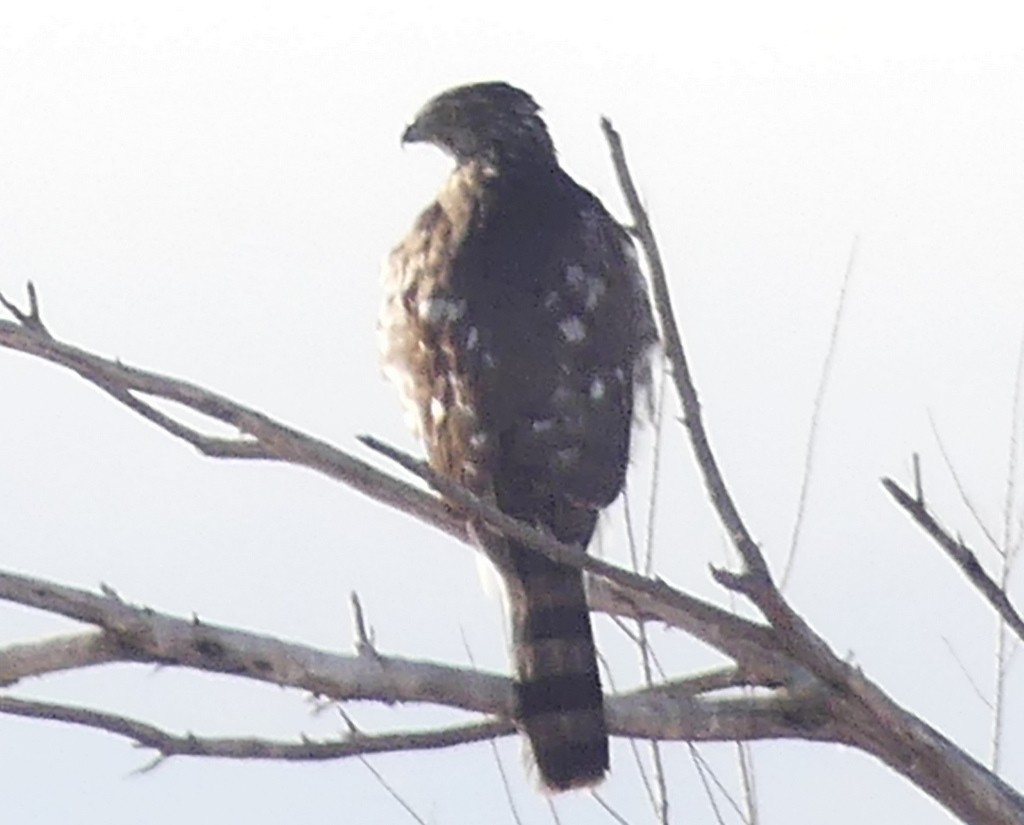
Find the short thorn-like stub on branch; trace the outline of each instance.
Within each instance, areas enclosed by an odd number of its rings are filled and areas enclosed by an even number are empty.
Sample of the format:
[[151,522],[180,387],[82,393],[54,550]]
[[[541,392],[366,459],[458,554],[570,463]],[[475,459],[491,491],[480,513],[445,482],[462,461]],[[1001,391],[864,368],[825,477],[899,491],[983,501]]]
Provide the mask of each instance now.
[[350,595],[353,617],[353,624],[356,637],[356,651],[359,656],[367,656],[375,659],[379,657],[372,640],[372,632],[368,632],[364,617],[363,609],[357,593],[353,590]]
[[751,572],[735,573],[709,564],[709,569],[712,576],[719,584],[729,590],[749,597],[765,584],[763,578]]
[[33,332],[46,337],[52,337],[41,320],[37,295],[34,285],[31,281],[27,281],[27,291],[29,302],[29,309],[27,313],[22,310],[0,293],[0,304],[24,327]]

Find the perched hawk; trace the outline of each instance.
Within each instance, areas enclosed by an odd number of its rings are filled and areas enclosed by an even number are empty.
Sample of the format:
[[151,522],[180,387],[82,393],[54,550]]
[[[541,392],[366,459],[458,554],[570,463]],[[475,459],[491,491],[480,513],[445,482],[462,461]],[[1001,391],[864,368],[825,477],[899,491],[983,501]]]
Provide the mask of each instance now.
[[[621,492],[627,467],[635,387],[648,381],[648,352],[656,337],[647,297],[630,238],[591,193],[576,184],[561,168],[537,104],[526,92],[494,81],[450,89],[428,102],[404,133],[403,142],[431,142],[453,156],[457,167],[390,258],[385,275],[385,297],[380,324],[385,371],[401,391],[434,469],[494,503],[506,514],[547,529],[561,541],[587,546],[600,512]],[[594,643],[581,573],[479,526],[475,534],[505,583],[511,616],[517,695],[516,720],[530,742],[543,784],[555,791],[599,782],[609,765],[608,740]]]

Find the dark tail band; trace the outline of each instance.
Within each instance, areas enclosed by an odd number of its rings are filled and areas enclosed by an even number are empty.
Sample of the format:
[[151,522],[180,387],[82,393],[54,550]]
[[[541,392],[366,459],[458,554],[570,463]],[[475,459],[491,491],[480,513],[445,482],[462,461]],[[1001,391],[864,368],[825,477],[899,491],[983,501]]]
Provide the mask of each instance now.
[[517,680],[517,720],[529,742],[543,785],[556,792],[600,782],[609,766],[609,745],[595,648],[581,571],[546,561],[525,547],[520,552],[530,554],[531,564],[519,567],[519,575],[507,581],[512,615],[513,649]]

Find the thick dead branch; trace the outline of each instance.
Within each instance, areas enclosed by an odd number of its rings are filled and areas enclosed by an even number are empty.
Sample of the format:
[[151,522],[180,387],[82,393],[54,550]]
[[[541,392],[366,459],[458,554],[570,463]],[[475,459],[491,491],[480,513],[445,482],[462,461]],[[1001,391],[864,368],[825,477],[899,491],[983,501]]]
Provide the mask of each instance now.
[[0,649],[0,686],[9,686],[24,678],[69,670],[73,670],[120,660],[123,656],[113,638],[102,632],[88,631],[87,632],[53,638],[39,642],[11,645]]
[[[52,641],[53,648],[63,646],[81,651],[59,660],[63,666],[112,662],[158,663],[240,676],[303,690],[335,700],[372,700],[386,702],[423,702],[509,719],[512,711],[512,680],[473,669],[455,668],[374,653],[351,656],[327,653],[262,635],[169,616],[113,598],[6,573],[0,575],[0,598],[54,612],[101,627],[101,632]],[[694,697],[695,683],[670,684],[609,699],[609,727],[613,733],[630,737],[722,741],[740,738],[833,738],[833,726],[822,712],[823,694],[808,692],[741,698],[710,699]],[[321,747],[273,744],[263,748],[253,739],[207,740],[196,737],[176,737],[141,722],[93,710],[3,698],[0,712],[37,716],[84,725],[124,735],[168,755],[179,754],[275,758],[332,758],[401,748],[400,737],[411,737],[418,747],[435,747],[510,733],[513,727],[503,722],[487,727],[459,728],[457,734],[448,731],[375,737],[363,747],[360,742],[326,743]],[[7,682],[39,671],[18,662],[3,671]],[[714,690],[725,686],[719,679],[705,685]],[[55,670],[52,654],[42,672]],[[37,650],[48,650],[45,642]]]
[[0,599],[40,609],[100,627],[107,639],[104,646],[117,651],[116,661],[182,666],[211,672],[235,675],[302,690],[339,701],[349,699],[431,702],[465,710],[504,716],[512,714],[511,681],[498,675],[393,657],[333,654],[266,636],[170,616],[105,596],[9,573],[0,573]]

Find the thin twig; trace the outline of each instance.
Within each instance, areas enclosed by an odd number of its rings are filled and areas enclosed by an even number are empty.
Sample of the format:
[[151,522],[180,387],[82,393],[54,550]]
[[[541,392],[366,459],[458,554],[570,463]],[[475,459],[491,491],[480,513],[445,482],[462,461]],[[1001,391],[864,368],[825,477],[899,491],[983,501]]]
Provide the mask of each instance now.
[[[495,764],[499,774],[505,796],[513,819],[519,825],[523,824],[517,808],[509,779],[496,741],[490,739],[489,744]],[[463,628],[460,626],[460,634],[464,650],[470,665],[476,669],[476,661]]]
[[700,764],[714,783],[723,797],[729,804],[737,815],[745,822],[747,821],[739,804],[725,786],[719,779],[696,746],[691,743],[690,748],[692,754],[696,762]]
[[968,683],[976,695],[989,710],[994,710],[993,703],[985,695],[985,694],[975,681],[967,668],[957,653],[952,644],[946,636],[941,636],[942,640],[948,651]]
[[737,742],[741,781],[743,790],[743,797],[746,808],[746,821],[751,825],[758,825],[759,819],[759,806],[757,793],[756,774],[750,742]]
[[[1012,529],[1016,487],[1019,433],[1024,375],[1024,336],[1022,336],[1018,351],[1015,377],[1007,462],[1007,469],[1004,499],[1002,552],[999,573],[999,584],[1001,592],[1008,593],[1008,587],[1019,545],[1015,541]],[[1001,763],[1007,677],[1008,641],[1006,622],[1001,616],[997,631],[995,689],[995,704],[992,722],[992,748],[991,765],[994,772],[999,773]]]
[[[667,825],[668,817],[668,799],[663,766],[658,742],[654,739],[650,743],[651,758],[654,778],[653,785],[647,781],[646,774],[644,780],[654,814],[658,822]],[[630,637],[634,642],[640,654],[644,684],[649,687],[653,684],[649,642],[647,636],[645,623],[638,619],[636,635]],[[639,573],[639,554],[631,514],[630,502],[626,497],[624,506],[627,540],[631,566],[634,573]],[[637,751],[636,755],[638,766],[642,764]]]
[[[967,491],[946,448],[933,415],[929,411],[929,421],[932,432],[946,468],[954,483],[962,503],[969,513],[985,538],[998,555],[1002,556],[1004,551],[996,537],[988,527]],[[918,454],[914,453],[914,469],[916,490],[920,490],[920,466]],[[914,498],[919,505],[924,506],[924,498],[919,492]]]
[[359,758],[362,763],[373,776],[380,786],[416,821],[422,825],[427,825],[427,821],[418,815],[417,813],[387,781],[379,771],[365,757],[361,756]]
[[[655,738],[650,744],[655,785],[657,792],[655,811],[658,821],[662,825],[668,825],[669,817],[669,804],[668,791],[663,762],[659,743]],[[639,636],[639,647],[644,683],[647,687],[654,687],[654,676],[652,670],[650,646],[646,631],[646,625],[642,622],[637,622],[637,629]]]
[[[647,799],[653,810],[657,810],[655,792],[641,754],[638,739],[630,736],[627,740],[633,760],[645,792]],[[609,687],[613,692],[617,692],[614,676],[607,659],[599,650],[597,653],[598,659],[603,668]]]
[[1002,545],[1008,556],[1014,543],[1012,528],[1014,507],[1016,495],[1017,465],[1019,454],[1019,435],[1021,423],[1022,407],[1024,400],[1024,335],[1022,335],[1018,350],[1018,356],[1016,366],[1009,441],[1007,449],[1007,468],[1004,499],[1004,529]]
[[[666,398],[667,377],[663,366],[661,370],[661,378],[658,385],[654,419],[652,423],[654,434],[650,480],[649,506],[646,518],[645,557],[643,569],[639,572],[648,577],[654,574],[654,537],[656,522],[658,495],[660,488],[660,469],[664,430],[663,423]],[[660,361],[663,365],[663,356]]]
[[620,825],[630,825],[627,819],[622,816],[607,802],[603,798],[597,791],[591,789],[590,793],[591,797]]
[[95,384],[130,409],[172,435],[190,444],[207,457],[258,460],[280,460],[277,456],[263,446],[259,441],[249,438],[220,438],[208,436],[190,427],[184,425],[138,398],[131,392],[111,383],[97,380]]
[[378,658],[378,654],[373,642],[372,631],[368,631],[361,602],[355,590],[350,592],[350,604],[352,609],[354,630],[356,642],[355,647],[358,655]]
[[725,821],[706,773],[707,766],[702,757],[700,757],[696,747],[692,743],[688,743],[688,750],[690,754],[691,760],[697,772],[707,799],[712,809],[716,822],[720,825],[725,825]]
[[834,316],[828,345],[822,367],[813,404],[804,460],[803,471],[795,519],[791,535],[790,546],[779,584],[779,590],[785,590],[794,564],[804,518],[814,463],[814,455],[817,444],[817,435],[826,392],[831,375],[849,286],[854,268],[859,238],[855,235],[850,249]]
[[[383,774],[375,768],[364,755],[360,754],[356,757],[371,774],[379,785],[408,813],[423,825],[427,825],[424,821],[396,790],[391,784],[387,782]],[[364,735],[348,711],[338,704],[337,711],[344,721],[352,738],[358,738]]]

